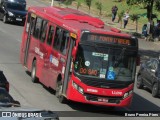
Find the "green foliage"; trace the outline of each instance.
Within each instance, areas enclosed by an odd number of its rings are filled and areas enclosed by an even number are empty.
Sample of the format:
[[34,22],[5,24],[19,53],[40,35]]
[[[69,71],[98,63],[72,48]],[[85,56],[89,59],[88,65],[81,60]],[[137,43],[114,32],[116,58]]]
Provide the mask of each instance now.
[[[130,12],[129,11],[130,16],[132,14],[145,14],[145,16],[141,16],[139,20],[138,19],[139,25],[140,27],[144,26],[142,25],[148,22],[147,16],[147,12],[146,8],[148,3],[142,2],[138,4],[134,4],[133,6],[128,6],[130,5],[126,4],[127,3],[125,2],[129,0],[122,0],[121,2],[118,2],[118,0],[92,0],[92,4],[91,6],[95,11],[97,8],[97,12],[99,12],[96,5],[96,2],[100,1],[101,2],[102,2],[103,7],[102,11],[102,15],[104,12],[104,16],[109,17],[110,20],[112,14],[111,13],[112,6],[117,5],[118,9],[117,18],[119,18],[118,13],[119,15],[121,11],[126,11],[128,8]],[[158,11],[155,9],[155,5],[154,3],[153,13],[154,15],[156,13],[158,16],[157,15],[158,19],[160,19],[160,15]],[[79,7],[82,7],[82,5],[89,7],[86,4],[85,0],[80,0],[76,0],[77,4],[78,2],[79,1],[81,2],[81,6]],[[156,19],[154,19],[155,24],[156,23]],[[122,18],[121,17],[119,23],[122,19]],[[124,14],[122,14],[122,17],[123,17]],[[129,24],[131,23],[129,20]],[[139,1],[139,0],[135,0],[138,1]],[[150,1],[152,0],[148,0]],[[158,1],[156,0],[154,0],[156,1]],[[160,0],[158,0],[159,2]],[[141,1],[143,0],[140,0]],[[77,5],[76,6],[77,8]]]
[[81,2],[79,0],[77,3],[77,11],[81,5]]
[[134,14],[130,15],[130,18],[133,22],[138,21],[139,17],[140,18],[138,14]]
[[140,18],[138,14],[132,14],[131,16],[130,14],[130,19],[134,22],[136,22],[136,33],[138,30],[138,22],[139,18]]
[[64,3],[64,4],[68,6],[69,5],[71,5],[73,1],[76,1],[74,0],[65,0]]
[[160,10],[160,0],[128,0],[125,2],[129,5],[134,5],[145,4],[147,11],[147,19],[148,17],[151,21],[152,18],[153,8],[154,7],[154,5],[156,10]]
[[149,4],[150,4],[150,1],[152,0],[126,0],[126,3],[129,5],[137,5],[142,3]]
[[91,3],[92,5],[92,0],[85,0],[86,5],[89,7],[89,11],[90,11]]
[[103,7],[102,3],[98,1],[97,3],[96,1],[96,6],[99,11],[99,15],[102,15],[102,7]]
[[159,11],[160,11],[160,0],[157,0],[155,3],[155,9]]
[[123,9],[121,12],[118,12],[118,23],[121,22],[125,12]]

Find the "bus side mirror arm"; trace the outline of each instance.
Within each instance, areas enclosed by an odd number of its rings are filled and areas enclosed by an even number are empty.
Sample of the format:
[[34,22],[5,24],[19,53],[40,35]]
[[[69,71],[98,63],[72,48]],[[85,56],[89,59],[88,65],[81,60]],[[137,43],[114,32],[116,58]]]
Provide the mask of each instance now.
[[73,47],[72,52],[72,56],[75,61],[75,57],[77,52],[77,47],[75,47],[77,46]]

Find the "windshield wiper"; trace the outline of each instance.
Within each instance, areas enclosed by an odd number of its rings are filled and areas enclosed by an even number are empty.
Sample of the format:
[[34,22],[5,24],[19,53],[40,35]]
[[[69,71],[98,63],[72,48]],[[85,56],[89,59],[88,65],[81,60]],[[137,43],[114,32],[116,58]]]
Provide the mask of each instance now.
[[114,65],[113,63],[113,67],[117,67],[120,61],[123,60],[124,55],[126,48],[123,48],[120,54],[115,60]]
[[[115,68],[118,67],[118,63],[119,65],[121,60],[123,62],[124,55],[126,48],[123,48],[120,54],[115,60],[114,65],[113,65]],[[122,71],[121,70],[122,67],[119,67],[118,70],[117,74],[115,79],[117,79],[117,78]]]

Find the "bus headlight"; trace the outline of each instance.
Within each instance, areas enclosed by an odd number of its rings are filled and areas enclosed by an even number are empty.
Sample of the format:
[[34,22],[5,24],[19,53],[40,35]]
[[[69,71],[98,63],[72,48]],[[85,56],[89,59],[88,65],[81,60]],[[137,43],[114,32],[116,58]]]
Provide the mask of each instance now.
[[124,99],[130,96],[133,92],[133,90],[129,90],[131,91],[126,92],[123,97],[123,99]]
[[72,83],[73,87],[77,90],[78,89],[78,85],[74,82],[72,80]]
[[127,98],[129,94],[130,93],[126,92],[123,97],[123,99]]
[[78,87],[78,91],[82,94],[84,93],[83,89],[80,87]]
[[78,93],[79,92],[82,94],[84,94],[84,92],[83,88],[82,88],[76,84],[76,83],[72,81],[72,85],[77,91],[78,89]]

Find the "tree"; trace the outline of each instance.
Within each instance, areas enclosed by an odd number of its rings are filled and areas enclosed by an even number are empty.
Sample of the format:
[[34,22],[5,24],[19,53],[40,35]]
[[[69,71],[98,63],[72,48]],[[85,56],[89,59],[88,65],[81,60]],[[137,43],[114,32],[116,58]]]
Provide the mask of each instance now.
[[122,11],[118,13],[118,24],[120,21],[121,25],[120,23],[121,26],[119,27],[122,27],[122,19],[124,15],[125,11],[123,9]]
[[157,0],[155,3],[155,9],[159,11],[160,11],[160,0]]
[[99,1],[95,3],[97,8],[99,10],[99,14],[101,17],[102,13],[102,6],[103,8],[101,1],[100,3]]
[[68,6],[69,5],[71,5],[74,0],[64,0],[64,2],[63,3]]
[[77,11],[81,5],[81,2],[79,0],[77,3]]
[[90,13],[91,3],[92,5],[92,0],[85,0],[85,2],[89,9],[89,13]]
[[130,14],[130,19],[134,22],[136,22],[136,33],[138,30],[138,19],[140,18],[138,14],[132,14],[131,16]]
[[160,1],[158,0],[126,0],[128,5],[135,5],[144,4],[145,5],[145,9],[147,9],[147,18],[150,20],[148,21],[152,21],[153,7],[155,6],[156,9],[160,11],[160,3],[159,5]]

